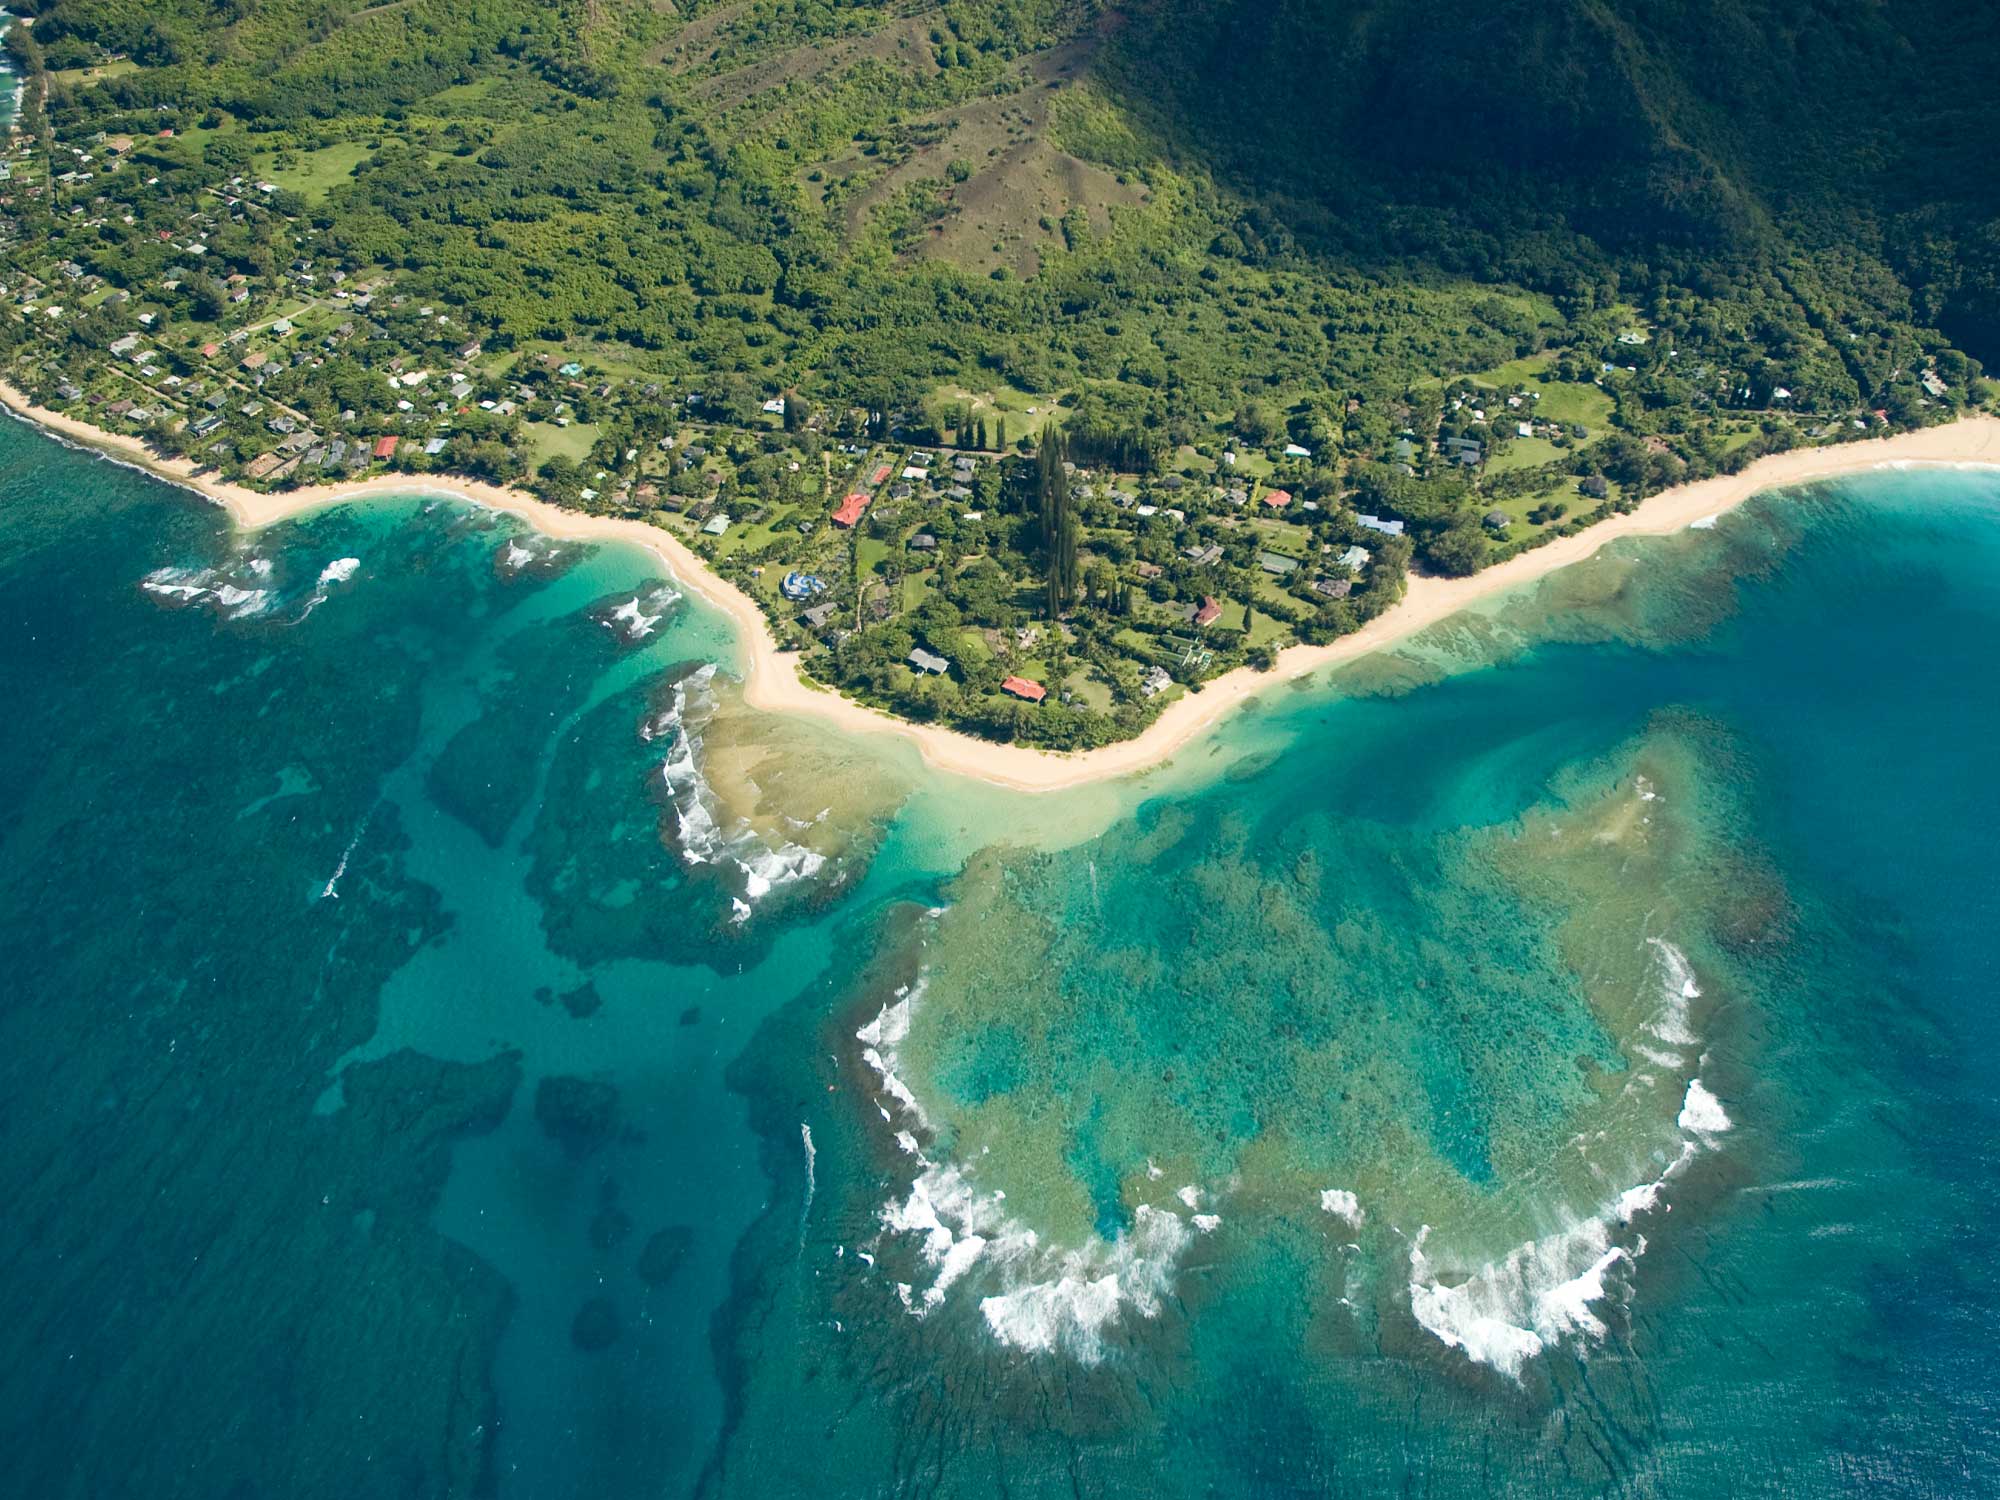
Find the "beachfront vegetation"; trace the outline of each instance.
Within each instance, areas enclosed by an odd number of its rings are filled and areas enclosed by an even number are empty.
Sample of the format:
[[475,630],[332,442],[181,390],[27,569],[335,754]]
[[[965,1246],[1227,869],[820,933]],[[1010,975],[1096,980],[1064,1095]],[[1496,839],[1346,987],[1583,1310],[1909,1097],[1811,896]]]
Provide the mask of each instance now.
[[[669,526],[759,597],[813,674],[894,710],[994,736],[1077,746],[1135,733],[1172,696],[1294,641],[1332,638],[1395,600],[1407,566],[1468,573],[1675,483],[1791,446],[1942,420],[1988,394],[1978,357],[2000,342],[2000,189],[1979,106],[2000,42],[1943,0],[1863,13],[1829,3],[1491,4],[1460,18],[1410,0],[1199,0],[1108,8],[1082,0],[956,0],[908,5],[499,0],[37,0],[7,42],[27,82],[7,168],[0,358],[37,398],[254,484],[283,487],[366,472],[458,472]],[[1040,704],[1000,686],[1011,677],[1048,689]]]

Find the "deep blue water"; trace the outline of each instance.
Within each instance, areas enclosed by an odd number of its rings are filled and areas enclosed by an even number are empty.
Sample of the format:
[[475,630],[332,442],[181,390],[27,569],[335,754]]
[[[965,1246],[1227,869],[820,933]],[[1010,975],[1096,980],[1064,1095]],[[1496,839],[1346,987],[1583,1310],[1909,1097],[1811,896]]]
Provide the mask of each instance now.
[[[0,1490],[17,1495],[1305,1494],[1322,1492],[1965,1495],[1997,1490],[1996,993],[2000,480],[1902,473],[1751,506],[1710,530],[1621,548],[1526,600],[1243,715],[1159,778],[1035,809],[915,773],[904,755],[759,723],[687,673],[734,647],[634,552],[545,548],[509,523],[421,500],[318,514],[250,539],[191,497],[0,423],[0,1286]],[[763,795],[756,831],[734,830],[708,783]],[[639,640],[604,623],[628,600],[663,618]],[[1701,992],[1670,1011],[1666,944]]]

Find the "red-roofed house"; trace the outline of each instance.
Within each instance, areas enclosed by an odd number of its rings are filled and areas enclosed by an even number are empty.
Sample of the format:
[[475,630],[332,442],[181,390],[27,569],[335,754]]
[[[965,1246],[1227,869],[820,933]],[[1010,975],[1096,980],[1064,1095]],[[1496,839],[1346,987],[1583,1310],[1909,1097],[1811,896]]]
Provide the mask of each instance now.
[[1039,704],[1046,696],[1046,689],[1035,681],[1015,676],[1009,676],[1002,683],[1002,690],[1026,701]]
[[376,441],[373,448],[373,457],[378,460],[386,460],[392,458],[396,451],[399,440],[395,435],[381,436]]
[[212,359],[221,351],[221,344],[213,342],[203,344],[200,350],[202,357]]
[[871,486],[880,486],[889,478],[892,472],[892,466],[886,463],[879,466],[873,473],[869,482]]
[[837,525],[845,527],[854,527],[871,503],[871,497],[864,493],[856,492],[847,495],[832,515],[833,522]]
[[1205,596],[1199,608],[1191,619],[1197,627],[1205,627],[1214,623],[1221,615],[1221,607],[1218,601],[1211,596]]
[[1275,489],[1269,491],[1262,496],[1262,503],[1273,509],[1282,509],[1288,506],[1293,498],[1289,491],[1281,489]]

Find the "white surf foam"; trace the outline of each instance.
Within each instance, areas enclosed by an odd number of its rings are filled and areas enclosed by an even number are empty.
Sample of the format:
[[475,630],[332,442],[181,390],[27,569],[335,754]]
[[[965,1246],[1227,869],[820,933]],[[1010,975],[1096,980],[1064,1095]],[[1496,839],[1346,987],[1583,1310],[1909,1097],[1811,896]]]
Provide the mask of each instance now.
[[[671,743],[660,769],[674,814],[677,852],[688,866],[719,865],[733,869],[740,880],[740,891],[732,897],[734,923],[746,922],[758,904],[776,890],[818,877],[829,863],[824,855],[800,843],[766,837],[743,818],[725,828],[718,804],[700,769],[702,733],[718,707],[712,687],[717,668],[707,663],[673,685],[671,704],[639,727],[644,741],[670,736]],[[645,622],[634,601],[616,611],[607,625],[622,617]]]
[[[879,1219],[885,1232],[919,1238],[919,1253],[931,1279],[920,1292],[913,1282],[897,1283],[899,1301],[914,1316],[928,1316],[955,1286],[978,1270],[988,1291],[979,1302],[982,1319],[995,1339],[1029,1353],[1061,1353],[1088,1364],[1102,1358],[1104,1334],[1127,1311],[1144,1318],[1158,1315],[1181,1251],[1191,1237],[1190,1222],[1169,1208],[1142,1205],[1135,1210],[1132,1230],[1109,1239],[1094,1234],[1080,1246],[1045,1245],[1035,1231],[1007,1212],[1004,1191],[979,1191],[968,1167],[928,1159],[911,1131],[902,1130],[896,1139],[921,1165],[904,1196],[885,1205]],[[903,988],[856,1035],[865,1063],[878,1075],[884,1099],[923,1127],[924,1113],[898,1072],[900,1048],[923,996],[924,977]],[[1193,1229],[1207,1234],[1221,1225],[1218,1215],[1195,1215]],[[1177,1196],[1200,1195],[1192,1185]]]
[[1655,1038],[1671,1047],[1693,1046],[1697,1040],[1689,1021],[1690,1003],[1702,995],[1692,968],[1681,949],[1663,938],[1650,936],[1647,940],[1659,958],[1661,973],[1661,1007],[1644,1028]]
[[1351,1226],[1358,1227],[1364,1222],[1365,1214],[1359,1203],[1357,1195],[1350,1190],[1329,1188],[1321,1191],[1320,1206],[1323,1211],[1341,1219]]
[[1619,1232],[1643,1215],[1662,1210],[1665,1186],[1732,1124],[1718,1100],[1696,1079],[1690,1080],[1676,1124],[1683,1135],[1677,1154],[1657,1176],[1622,1191],[1600,1208],[1466,1272],[1461,1267],[1446,1277],[1424,1252],[1430,1226],[1422,1230],[1411,1247],[1409,1292],[1416,1321],[1444,1344],[1518,1381],[1527,1362],[1559,1342],[1595,1343],[1608,1332],[1598,1305],[1629,1296],[1629,1288],[1614,1279],[1620,1267],[1629,1268],[1646,1249],[1643,1235],[1626,1242]]
[[1696,1078],[1689,1082],[1682,1109],[1677,1121],[1680,1128],[1702,1138],[1705,1144],[1714,1136],[1732,1129],[1732,1122],[1720,1101]]

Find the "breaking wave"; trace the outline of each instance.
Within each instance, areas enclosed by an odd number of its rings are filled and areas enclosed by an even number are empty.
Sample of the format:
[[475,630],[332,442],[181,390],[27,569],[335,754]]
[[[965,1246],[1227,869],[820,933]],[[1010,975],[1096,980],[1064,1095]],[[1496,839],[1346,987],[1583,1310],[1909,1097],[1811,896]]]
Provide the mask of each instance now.
[[640,731],[644,740],[666,739],[671,742],[660,772],[676,825],[676,846],[683,861],[691,866],[711,866],[734,873],[738,887],[732,898],[735,922],[747,921],[757,903],[774,891],[817,876],[828,862],[823,854],[794,842],[769,840],[745,819],[728,820],[699,767],[703,731],[718,707],[712,686],[717,668],[708,663],[673,683],[669,706],[646,721]]
[[[999,1343],[1026,1353],[1063,1354],[1089,1365],[1103,1358],[1105,1333],[1124,1316],[1155,1317],[1169,1292],[1182,1251],[1195,1233],[1210,1233],[1221,1225],[1220,1216],[1202,1212],[1185,1217],[1170,1205],[1139,1204],[1131,1227],[1108,1239],[1095,1233],[1078,1246],[1049,1243],[1007,1210],[1004,1190],[981,1191],[968,1167],[927,1157],[909,1125],[927,1129],[926,1116],[898,1070],[898,1050],[923,991],[923,980],[904,988],[856,1033],[864,1061],[880,1078],[879,1114],[892,1125],[903,1124],[895,1139],[920,1168],[904,1196],[883,1206],[878,1220],[884,1233],[915,1239],[923,1275],[894,1283],[898,1299],[911,1316],[923,1318],[944,1303],[951,1288],[978,1270],[980,1321]],[[1188,1185],[1173,1195],[1192,1210],[1200,1201],[1200,1189]]]
[[335,560],[324,567],[318,576],[314,593],[309,597],[303,610],[294,624],[301,623],[322,603],[328,598],[332,586],[351,582],[359,567],[359,558],[345,557]]
[[[1426,1252],[1430,1225],[1418,1232],[1409,1252],[1411,1309],[1419,1325],[1450,1348],[1519,1382],[1526,1363],[1558,1343],[1596,1343],[1608,1330],[1599,1309],[1606,1304],[1624,1305],[1630,1286],[1619,1278],[1646,1250],[1645,1236],[1629,1232],[1635,1220],[1660,1208],[1664,1187],[1704,1150],[1715,1148],[1732,1123],[1719,1100],[1697,1077],[1688,1079],[1675,1125],[1679,1147],[1661,1172],[1626,1189],[1591,1212],[1448,1281]],[[1660,960],[1660,1008],[1643,1029],[1670,1048],[1696,1045],[1688,1007],[1702,993],[1684,953],[1664,939],[1650,938]],[[1658,1066],[1678,1069],[1683,1055],[1642,1046],[1636,1050]],[[1633,1082],[1650,1087],[1658,1080],[1643,1071]]]
[[157,569],[143,577],[139,587],[170,607],[205,606],[227,619],[247,618],[265,612],[272,603],[272,592],[262,584],[271,570],[267,559],[253,559],[236,569],[164,567]]
[[670,615],[682,596],[670,586],[661,584],[637,593],[630,599],[596,612],[594,617],[625,644],[637,644],[652,635],[659,624]]

